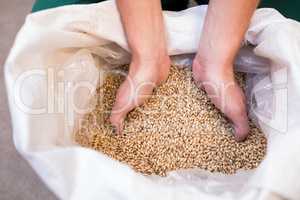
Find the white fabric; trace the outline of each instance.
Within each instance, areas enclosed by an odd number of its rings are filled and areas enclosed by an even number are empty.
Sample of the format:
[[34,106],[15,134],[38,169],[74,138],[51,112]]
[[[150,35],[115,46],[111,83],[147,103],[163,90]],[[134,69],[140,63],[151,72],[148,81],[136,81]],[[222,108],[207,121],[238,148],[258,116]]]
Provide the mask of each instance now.
[[[200,170],[191,170],[170,173],[167,178],[142,176],[126,166],[98,152],[80,147],[73,142],[73,130],[79,122],[80,114],[73,112],[71,104],[75,103],[81,108],[91,104],[93,93],[88,94],[84,89],[75,86],[79,83],[94,88],[102,78],[101,69],[129,62],[127,43],[114,0],[97,4],[85,5],[75,5],[52,9],[32,14],[27,17],[26,22],[19,33],[5,65],[5,75],[13,127],[14,142],[18,150],[27,160],[47,185],[59,198],[75,200],[88,199],[206,199],[212,200],[235,199],[268,199],[275,198],[268,190],[294,200],[300,199],[300,122],[299,118],[300,108],[299,98],[300,92],[300,24],[285,18],[273,9],[257,9],[244,40],[256,46],[254,50],[255,54],[269,58],[271,62],[271,74],[268,80],[266,75],[264,81],[255,81],[254,86],[257,108],[263,109],[268,102],[274,102],[271,106],[273,118],[267,118],[259,109],[253,110],[268,138],[268,150],[266,158],[257,170],[249,172],[240,171],[237,175],[228,176],[204,172]],[[196,52],[206,10],[205,5],[177,13],[165,12],[164,16],[168,39],[169,54],[174,55],[192,53]],[[273,100],[263,92],[259,92],[259,88],[272,80]],[[251,65],[247,70],[251,71]]]

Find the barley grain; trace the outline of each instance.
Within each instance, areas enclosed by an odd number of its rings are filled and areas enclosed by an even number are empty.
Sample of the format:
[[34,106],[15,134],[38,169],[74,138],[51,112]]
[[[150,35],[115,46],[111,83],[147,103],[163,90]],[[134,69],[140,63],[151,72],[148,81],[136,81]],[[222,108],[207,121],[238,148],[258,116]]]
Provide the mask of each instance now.
[[[251,130],[248,139],[241,144],[235,141],[232,133],[233,129],[225,117],[212,104],[204,91],[198,88],[193,81],[191,71],[172,66],[170,74],[166,82],[154,90],[153,96],[148,99],[145,104],[134,110],[129,113],[124,123],[123,135],[113,135],[113,129],[108,121],[110,113],[105,111],[110,111],[115,99],[116,92],[123,79],[120,75],[116,75],[112,74],[108,75],[102,87],[98,88],[98,103],[95,109],[90,113],[85,116],[85,121],[82,125],[82,127],[76,134],[76,141],[83,146],[92,148],[101,152],[115,159],[128,164],[137,171],[146,174],[156,174],[161,176],[165,176],[167,172],[178,169],[199,168],[215,172],[219,172],[229,174],[235,173],[237,169],[252,169],[257,167],[263,158],[266,152],[266,139],[260,130],[250,121]],[[237,80],[240,85],[244,86],[244,80],[243,75],[237,74]]]

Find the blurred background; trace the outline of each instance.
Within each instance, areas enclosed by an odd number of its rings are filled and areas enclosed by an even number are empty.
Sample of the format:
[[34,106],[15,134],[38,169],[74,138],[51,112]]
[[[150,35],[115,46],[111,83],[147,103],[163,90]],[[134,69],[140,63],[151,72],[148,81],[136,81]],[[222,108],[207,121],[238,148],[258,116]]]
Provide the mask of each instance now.
[[1,65],[0,80],[0,200],[56,200],[57,198],[48,190],[28,164],[16,151],[12,139],[12,132],[9,115],[4,80],[3,66],[6,58],[13,43],[16,33],[24,22],[26,16],[30,11],[34,0],[0,0],[0,61]]

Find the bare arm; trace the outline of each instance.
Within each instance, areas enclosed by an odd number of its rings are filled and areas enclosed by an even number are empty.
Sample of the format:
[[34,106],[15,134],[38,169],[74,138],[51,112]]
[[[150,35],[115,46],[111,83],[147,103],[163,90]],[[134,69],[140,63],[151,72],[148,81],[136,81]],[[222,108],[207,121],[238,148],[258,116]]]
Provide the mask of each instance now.
[[209,4],[198,51],[193,64],[193,69],[194,77],[198,82],[205,83],[204,87],[206,91],[211,98],[212,102],[232,121],[235,132],[235,136],[236,140],[241,141],[247,137],[249,129],[247,114],[244,95],[241,89],[235,82],[233,70],[233,62],[237,52],[239,49],[245,33],[249,25],[250,20],[259,1],[257,0],[211,0]]
[[[118,0],[117,3],[122,20],[125,31],[127,35],[127,39],[134,59],[153,59],[153,57],[159,57],[167,55],[167,51],[165,37],[164,25],[163,21],[162,10],[160,0]],[[165,55],[161,55],[162,52]]]
[[208,9],[207,14],[204,25],[199,49],[199,53],[203,54],[208,59],[214,60],[219,63],[232,63],[235,56],[240,46],[245,33],[249,25],[252,16],[258,4],[259,0],[211,0]]
[[132,56],[131,63],[129,69],[129,75],[119,89],[117,95],[115,103],[113,107],[110,122],[117,128],[117,132],[122,132],[123,122],[128,112],[137,106],[143,103],[147,97],[152,94],[154,87],[163,82],[168,76],[170,64],[170,60],[168,56],[166,42],[163,18],[161,4],[160,0],[118,0],[117,3],[127,37]]

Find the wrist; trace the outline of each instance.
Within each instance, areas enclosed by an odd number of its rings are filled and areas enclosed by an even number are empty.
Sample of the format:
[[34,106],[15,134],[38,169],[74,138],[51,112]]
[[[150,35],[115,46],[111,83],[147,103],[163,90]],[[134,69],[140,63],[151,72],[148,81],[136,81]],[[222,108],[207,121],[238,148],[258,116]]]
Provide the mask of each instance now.
[[197,55],[196,53],[195,60],[196,60],[200,63],[205,66],[224,66],[233,65],[236,54],[239,48],[234,47],[229,47],[225,45],[225,47],[212,47],[212,48],[205,46],[202,45],[198,50]]
[[138,66],[157,66],[166,61],[170,59],[166,51],[162,50],[154,50],[150,52],[133,52],[132,55],[132,63],[134,63]]
[[196,55],[196,59],[201,60],[201,62],[203,62],[208,65],[232,65],[234,61],[236,55],[241,46],[241,42],[239,40],[235,39],[228,39],[230,38],[225,39],[223,38],[213,39],[209,37],[205,37],[203,38],[202,38]]
[[196,61],[204,67],[211,67],[215,68],[216,67],[221,68],[222,66],[226,66],[233,65],[233,59],[230,57],[220,57],[206,56],[197,54],[194,59]]

